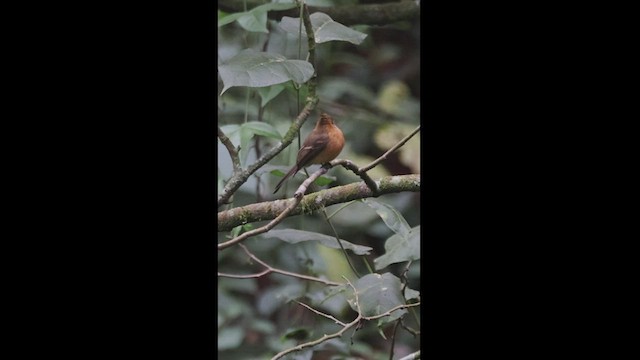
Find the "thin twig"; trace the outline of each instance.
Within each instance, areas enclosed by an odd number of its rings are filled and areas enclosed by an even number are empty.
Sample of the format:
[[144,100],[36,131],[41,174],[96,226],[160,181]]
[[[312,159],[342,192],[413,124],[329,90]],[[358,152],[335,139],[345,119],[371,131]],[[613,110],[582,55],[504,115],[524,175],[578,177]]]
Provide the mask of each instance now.
[[326,208],[322,208],[322,212],[324,216],[327,223],[328,223],[332,230],[335,238],[344,255],[347,262],[353,272],[356,276],[356,277],[360,278],[360,274],[358,272],[355,268],[350,259],[346,250],[342,244],[339,237],[338,233],[333,224],[328,217],[326,210]]
[[241,279],[258,278],[273,272],[271,269],[267,269],[259,273],[253,274],[240,275],[238,274],[231,274],[219,272],[217,274],[218,277],[236,278]]
[[227,149],[230,155],[233,165],[234,173],[241,170],[240,162],[239,158],[238,151],[229,139],[224,133],[218,125],[218,137],[223,144]]
[[331,315],[326,314],[314,309],[311,307],[303,303],[296,300],[294,300],[294,301],[310,310],[315,313],[331,320],[338,324],[342,325],[343,326],[347,326],[346,324],[337,319]]
[[357,310],[358,313],[361,317],[362,313],[362,312],[360,308],[358,294],[357,290],[353,284],[349,281],[349,279],[344,276],[342,276],[353,290],[354,295],[355,299],[355,303]]
[[[256,182],[256,202],[261,202],[263,198],[260,189],[261,189],[262,179],[261,177],[257,177]],[[256,157],[258,160],[261,156],[260,141],[261,136],[254,136],[255,147],[255,151]],[[264,109],[261,105],[261,99],[258,99],[258,113],[257,122],[263,122]],[[268,40],[265,43],[265,47],[268,42]]]
[[360,177],[371,190],[374,196],[378,196],[380,191],[378,185],[366,172],[360,169],[352,162],[348,160],[336,159],[330,162],[331,166],[335,166],[340,165],[349,170],[350,170]]
[[319,278],[314,277],[300,274],[287,271],[275,268],[269,265],[260,259],[248,250],[243,244],[239,244],[239,245],[251,259],[252,259],[269,270],[271,272],[292,277],[294,277],[306,280],[322,283],[326,285],[337,286],[343,285],[343,284],[336,282]]
[[401,319],[401,325],[404,329],[410,333],[415,337],[420,335],[420,331],[414,329],[405,324],[403,319]]
[[[328,169],[323,166],[318,170],[311,175],[300,185],[296,191],[295,191],[293,196],[297,198],[303,196],[306,192],[309,186],[319,177],[325,174],[328,170]],[[305,171],[306,173],[306,169],[304,169]]]
[[[310,62],[314,68],[316,67],[315,60],[315,43],[316,45],[315,39],[314,32],[310,18],[308,6],[305,4],[303,4],[303,10],[304,12],[302,18],[305,28],[307,35],[308,49],[309,55],[308,62]],[[314,77],[317,73],[314,71]]]
[[367,320],[375,320],[383,317],[388,316],[393,312],[402,309],[409,308],[417,306],[419,306],[422,304],[419,302],[416,303],[400,305],[399,305],[381,314],[376,315],[367,317],[363,316],[362,319]]
[[388,156],[390,154],[396,150],[403,145],[420,130],[420,126],[418,126],[413,132],[408,135],[377,159],[368,165],[364,167],[359,169],[360,172],[365,172],[376,166],[379,163],[385,160]]
[[400,318],[395,322],[392,333],[390,349],[389,354],[389,360],[393,360],[393,358],[395,343],[396,338],[397,330],[402,318]]
[[330,215],[327,217],[330,219],[342,210],[349,206],[356,201],[351,201],[342,205],[335,211]]
[[321,338],[305,343],[301,344],[289,349],[282,351],[271,358],[271,360],[276,360],[290,353],[302,350],[302,349],[314,346],[333,338],[336,338],[341,336],[348,330],[359,323],[362,317],[359,316],[351,322],[345,325],[342,329],[335,333],[328,335],[324,334]]

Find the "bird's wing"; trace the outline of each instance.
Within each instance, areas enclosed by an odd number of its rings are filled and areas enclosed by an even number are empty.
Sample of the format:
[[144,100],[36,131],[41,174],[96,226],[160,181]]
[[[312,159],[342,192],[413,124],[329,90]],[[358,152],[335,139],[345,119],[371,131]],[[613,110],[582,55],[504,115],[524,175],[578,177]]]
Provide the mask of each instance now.
[[305,167],[310,164],[310,161],[314,159],[320,152],[326,148],[328,141],[328,136],[315,136],[312,141],[308,141],[311,139],[307,139],[299,151],[297,157],[296,163],[299,169]]

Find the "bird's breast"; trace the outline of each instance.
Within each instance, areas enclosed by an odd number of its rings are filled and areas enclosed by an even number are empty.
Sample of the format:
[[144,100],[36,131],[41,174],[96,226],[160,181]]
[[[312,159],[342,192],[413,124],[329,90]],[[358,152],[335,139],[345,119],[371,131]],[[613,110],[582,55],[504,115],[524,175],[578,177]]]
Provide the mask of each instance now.
[[344,137],[342,131],[335,126],[329,138],[329,140],[326,146],[321,153],[316,156],[311,163],[318,164],[323,164],[330,161],[334,159],[339,155],[342,150],[344,146]]

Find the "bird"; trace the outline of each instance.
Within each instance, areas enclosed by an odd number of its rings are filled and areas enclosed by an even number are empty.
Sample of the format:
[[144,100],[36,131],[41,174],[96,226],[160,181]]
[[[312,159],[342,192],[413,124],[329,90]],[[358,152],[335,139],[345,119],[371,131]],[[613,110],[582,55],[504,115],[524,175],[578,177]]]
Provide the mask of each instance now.
[[322,112],[313,130],[304,141],[297,155],[296,163],[280,181],[276,186],[273,195],[277,192],[285,181],[300,170],[312,164],[324,164],[336,158],[340,153],[344,147],[345,141],[343,133],[336,125],[332,117],[326,113]]

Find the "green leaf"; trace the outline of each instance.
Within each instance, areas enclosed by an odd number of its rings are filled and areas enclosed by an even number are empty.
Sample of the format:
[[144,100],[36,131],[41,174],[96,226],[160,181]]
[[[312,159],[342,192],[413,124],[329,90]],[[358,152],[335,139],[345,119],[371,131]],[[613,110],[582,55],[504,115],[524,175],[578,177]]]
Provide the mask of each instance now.
[[254,135],[250,128],[246,128],[241,126],[239,131],[240,135],[240,147],[239,155],[241,164],[246,164],[246,159],[249,153],[250,147],[250,141]]
[[221,27],[230,23],[234,21],[244,15],[246,14],[244,13],[233,13],[222,17],[219,11],[218,23],[218,27]]
[[304,327],[299,327],[301,328],[294,328],[287,330],[287,332],[281,337],[284,339],[293,339],[299,341],[303,341],[307,339],[312,335],[312,331],[308,328]]
[[293,81],[299,84],[304,83],[310,79],[314,72],[314,68],[309,62],[300,60],[289,60],[278,54],[273,54],[264,52],[260,52],[250,49],[245,49],[229,60],[224,64],[218,65],[218,70],[224,85],[221,95],[228,89],[234,86],[263,87],[283,83],[289,81]]
[[237,348],[241,344],[244,337],[244,330],[240,327],[224,327],[218,331],[218,351],[219,351]]
[[256,11],[252,10],[244,14],[240,17],[237,20],[240,26],[244,29],[251,32],[256,32],[269,33],[269,32],[266,26],[267,20],[267,11]]
[[330,184],[336,180],[336,178],[335,177],[321,176],[314,181],[314,183],[319,186],[324,186]]
[[269,172],[271,174],[280,177],[282,177],[287,173],[285,172],[289,170],[284,168],[286,167],[279,167],[285,169],[284,171],[283,171],[278,168],[279,169],[274,169]]
[[[366,38],[367,34],[359,32],[332,20],[330,16],[324,13],[318,12],[315,12],[309,16],[310,18],[314,32],[315,43],[321,43],[331,41],[346,41],[358,45]],[[284,16],[280,23],[281,28],[287,32],[297,36],[300,31],[300,18],[293,18]],[[302,36],[306,36],[306,31],[304,26],[302,26]]]
[[420,292],[406,287],[404,296],[406,300],[414,299],[418,299],[420,295]]
[[272,322],[260,319],[252,319],[252,320],[249,324],[250,328],[264,334],[271,334],[275,333],[276,329],[274,324]]
[[243,128],[253,133],[253,134],[262,136],[269,137],[281,140],[282,138],[281,134],[272,125],[265,122],[253,121],[242,124]]
[[420,259],[420,226],[416,226],[410,230],[406,238],[396,233],[385,241],[385,254],[373,260],[377,271],[384,268],[391,264],[401,262]]
[[[375,273],[366,275],[358,280],[353,284],[356,290],[358,302],[362,315],[369,317],[381,314],[395,307],[405,304],[401,291],[402,285],[400,279],[390,273],[380,274]],[[354,311],[358,311],[358,306],[356,306],[356,295],[351,287],[348,288],[347,299],[349,304]],[[384,322],[389,322],[397,319],[407,312],[404,308],[391,313],[391,315],[384,318]]]
[[234,238],[238,236],[241,232],[243,229],[243,225],[241,225],[234,227],[231,231],[230,238]]
[[271,125],[265,122],[251,121],[238,126],[239,125],[233,125],[238,127],[238,130],[234,131],[236,129],[230,129],[231,130],[229,137],[233,136],[235,141],[239,138],[240,148],[239,155],[241,164],[245,164],[247,157],[252,146],[251,143],[252,138],[256,135],[264,136],[278,139],[282,139],[282,137],[278,131]]
[[406,238],[409,234],[410,229],[408,224],[404,218],[395,208],[388,204],[382,202],[375,199],[363,199],[362,202],[374,209],[382,219],[383,221],[390,229],[404,238]]
[[252,11],[269,11],[274,10],[278,11],[291,9],[297,7],[297,4],[293,2],[289,3],[269,3],[261,5],[251,10]]
[[271,10],[285,10],[297,7],[296,3],[269,3],[257,7],[246,12],[240,12],[231,14],[224,16],[222,12],[218,10],[218,28],[237,20],[241,27],[248,31],[255,32],[261,32],[268,33],[268,29],[266,28],[267,16],[267,12]]
[[232,292],[242,293],[250,295],[255,294],[257,290],[257,283],[256,279],[252,278],[250,279],[243,279],[243,281],[227,281],[230,279],[225,279],[228,280],[224,282],[224,286],[225,290]]
[[[273,230],[261,235],[264,238],[274,238],[293,244],[309,241],[319,241],[321,244],[330,248],[340,249],[335,238],[333,237],[318,233],[292,229],[285,229],[281,230]],[[351,250],[354,254],[361,255],[368,255],[372,249],[371,247],[356,245],[344,240],[339,240],[345,249]]]
[[268,102],[270,101],[282,92],[286,87],[284,84],[278,84],[268,87],[262,87],[257,89],[258,92],[261,97],[262,101],[261,102],[261,107],[265,107]]
[[256,304],[257,311],[262,315],[268,316],[288,302],[293,299],[297,299],[303,296],[306,291],[300,283],[293,283],[285,285],[270,288],[265,291],[261,291]]
[[323,300],[318,303],[318,305],[321,305],[326,301],[330,299],[339,294],[344,294],[348,289],[348,285],[344,285],[332,286],[327,292],[325,298],[324,296]]

